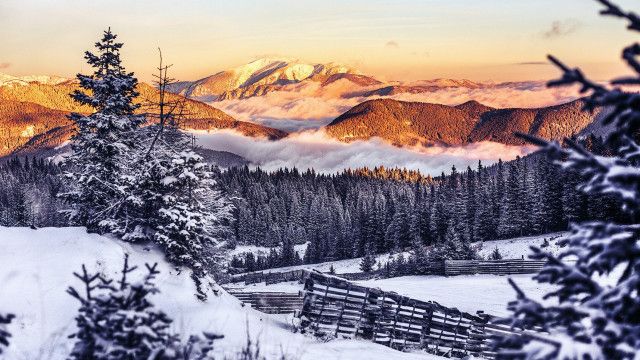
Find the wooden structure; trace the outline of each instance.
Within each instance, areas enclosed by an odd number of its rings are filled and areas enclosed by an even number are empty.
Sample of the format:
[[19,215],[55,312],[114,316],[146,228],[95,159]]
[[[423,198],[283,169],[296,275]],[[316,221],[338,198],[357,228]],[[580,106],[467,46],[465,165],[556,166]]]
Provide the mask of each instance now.
[[280,314],[293,313],[302,308],[303,300],[299,294],[278,292],[239,292],[229,291],[230,294],[238,298],[239,300],[257,310],[269,314]]
[[542,268],[546,262],[545,260],[531,260],[510,259],[506,260],[444,260],[444,275],[449,276],[459,275],[480,274],[508,275],[517,274],[525,274],[538,273]]
[[490,317],[480,312],[474,315],[441,305],[435,302],[416,300],[393,293],[357,285],[339,278],[309,271],[306,275],[303,308],[297,315],[300,319],[301,330],[322,337],[334,337],[367,339],[400,350],[405,350],[413,348],[425,349],[434,354],[459,358],[470,355],[492,358],[496,355],[489,351],[488,340],[491,335],[513,333],[508,327],[490,324]]
[[[539,272],[544,265],[545,261],[533,260],[508,259],[506,260],[449,260],[433,262],[426,268],[422,264],[423,270],[425,275],[441,275],[448,276],[478,274],[511,275],[514,274],[530,274]],[[230,277],[229,282],[235,283],[242,282],[249,284],[264,282],[268,285],[281,282],[301,280],[306,270],[292,270],[283,272],[266,272],[260,271],[234,275]],[[334,275],[351,281],[366,280],[379,277],[385,277],[385,271],[383,269],[365,273],[351,273],[337,274]]]
[[292,270],[284,272],[262,272],[264,271],[246,273],[234,275],[230,276],[229,282],[233,283],[244,282],[247,284],[251,284],[263,282],[267,284],[272,284],[281,282],[292,281],[297,281],[301,279],[303,274],[304,270]]

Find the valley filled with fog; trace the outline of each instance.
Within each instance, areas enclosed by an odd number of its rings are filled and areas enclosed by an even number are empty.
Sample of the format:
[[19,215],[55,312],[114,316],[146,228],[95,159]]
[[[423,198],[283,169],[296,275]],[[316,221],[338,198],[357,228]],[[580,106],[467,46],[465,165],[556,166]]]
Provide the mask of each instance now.
[[444,171],[448,172],[454,164],[459,170],[470,166],[475,168],[479,160],[488,165],[501,159],[505,161],[514,159],[518,156],[523,156],[535,150],[534,146],[516,146],[490,142],[482,142],[459,146],[436,146],[426,147],[418,145],[398,147],[377,138],[346,143],[329,137],[321,130],[299,132],[277,141],[272,141],[262,138],[248,137],[231,130],[219,130],[210,132],[202,131],[191,132],[196,136],[198,145],[208,149],[228,151],[243,157],[253,165],[268,171],[295,167],[301,170],[311,169],[321,173],[336,173],[348,168],[354,168],[383,166],[389,168],[397,167],[420,171],[424,174],[437,175]]

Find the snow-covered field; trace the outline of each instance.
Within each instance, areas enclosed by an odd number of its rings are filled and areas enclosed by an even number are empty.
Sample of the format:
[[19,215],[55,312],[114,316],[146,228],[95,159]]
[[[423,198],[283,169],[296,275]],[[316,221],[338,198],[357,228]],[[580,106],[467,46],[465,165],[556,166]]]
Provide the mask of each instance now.
[[90,269],[98,269],[105,274],[114,275],[120,271],[124,254],[128,253],[133,264],[141,265],[146,262],[158,262],[161,273],[156,282],[162,293],[153,297],[154,303],[174,318],[174,330],[185,336],[205,330],[224,334],[225,338],[217,343],[216,353],[221,357],[235,354],[245,344],[247,332],[260,343],[262,352],[269,360],[278,358],[284,353],[289,358],[302,360],[347,359],[434,359],[438,357],[422,353],[402,353],[367,341],[341,340],[323,342],[293,332],[289,317],[267,315],[242,306],[236,298],[222,291],[220,296],[210,295],[208,302],[199,302],[193,294],[195,289],[187,271],[178,271],[163,260],[162,254],[155,250],[129,244],[106,237],[86,233],[83,228],[49,228],[36,230],[0,227],[0,311],[14,313],[17,317],[9,327],[13,337],[3,359],[24,360],[65,359],[73,342],[66,337],[74,331],[74,319],[78,306],[77,301],[65,293],[66,287],[81,285],[71,274],[85,264]]
[[[346,273],[354,273],[361,272],[360,265],[362,258],[353,258],[355,259],[350,259],[328,262],[312,264],[307,264],[285,267],[273,268],[262,270],[264,273],[277,272],[284,272],[293,270],[310,269],[308,270],[314,269],[323,272],[329,272],[332,265],[337,274]],[[399,256],[399,254],[381,254],[376,256],[376,263],[383,265],[391,258],[395,258]],[[405,257],[409,255],[408,251],[403,253]]]
[[[272,248],[273,247],[268,247],[252,245],[237,245],[233,250],[229,251],[229,256],[245,254],[246,253],[252,253],[255,255],[262,255],[267,256]],[[305,244],[300,244],[294,245],[294,251],[298,252],[299,256],[302,258],[305,254],[308,243],[303,243]],[[280,250],[280,248],[276,248],[276,250]]]
[[[366,286],[375,287],[388,291],[393,291],[412,298],[428,301],[435,301],[450,307],[455,307],[467,312],[474,313],[479,310],[495,316],[508,316],[507,303],[515,299],[515,292],[508,282],[508,276],[487,275],[447,276],[409,276],[386,279],[375,279],[356,282]],[[505,259],[511,259],[528,258],[531,246],[541,246],[546,238],[550,244],[544,249],[557,255],[560,248],[557,244],[557,240],[568,233],[559,232],[546,234],[509,239],[488,241],[473,244],[479,248],[480,257],[488,258],[496,247]],[[353,259],[264,270],[264,272],[279,272],[300,269],[313,269],[323,272],[328,272],[332,264],[337,274],[359,272],[360,258]],[[269,285],[262,283],[247,285],[243,283],[224,285],[245,291],[261,292],[278,291],[296,293],[302,289],[302,285],[296,282],[287,282]],[[548,285],[542,285],[534,281],[531,275],[513,275],[512,277],[528,296],[537,300],[541,300],[542,296],[551,289]],[[384,254],[377,256],[377,262],[384,264],[389,258],[399,254]]]
[[549,242],[549,246],[543,249],[556,255],[560,249],[556,242],[569,232],[558,232],[547,234],[521,237],[509,239],[487,241],[480,243],[474,243],[473,245],[480,248],[479,253],[483,258],[489,258],[494,249],[497,247],[504,259],[516,259],[524,257],[526,260],[530,252],[530,246],[536,246],[541,247],[546,238]]

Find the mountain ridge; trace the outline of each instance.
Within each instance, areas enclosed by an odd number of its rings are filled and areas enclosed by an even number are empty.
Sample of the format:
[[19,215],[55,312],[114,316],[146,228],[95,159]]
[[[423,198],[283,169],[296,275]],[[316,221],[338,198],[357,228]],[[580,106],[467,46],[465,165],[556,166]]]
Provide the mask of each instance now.
[[374,137],[378,137],[397,145],[422,145],[426,146],[439,145],[455,146],[484,141],[491,141],[511,145],[524,145],[525,141],[515,136],[516,132],[526,133],[549,140],[560,140],[580,133],[598,119],[600,112],[590,114],[582,111],[583,101],[577,100],[547,107],[535,108],[516,108],[496,109],[472,100],[455,106],[418,102],[409,102],[390,99],[375,99],[366,101],[353,107],[335,119],[325,127],[325,131],[331,136],[342,141],[368,140]]
[[[35,136],[42,135],[32,140],[30,147],[40,144],[48,149],[67,141],[73,133],[73,124],[66,116],[72,112],[91,113],[91,108],[79,104],[72,100],[69,94],[79,88],[76,81],[55,81],[54,84],[36,81],[25,83],[14,82],[7,86],[0,86],[0,156],[9,154],[26,145]],[[246,136],[259,137],[275,140],[288,136],[286,132],[254,123],[237,120],[224,112],[207,104],[191,99],[184,99],[185,115],[182,128],[188,130],[232,129]],[[158,95],[157,90],[145,83],[139,83],[137,90],[141,93],[135,103],[153,102]],[[181,95],[167,94],[169,101],[181,99]],[[143,113],[149,109],[141,108],[136,112]]]

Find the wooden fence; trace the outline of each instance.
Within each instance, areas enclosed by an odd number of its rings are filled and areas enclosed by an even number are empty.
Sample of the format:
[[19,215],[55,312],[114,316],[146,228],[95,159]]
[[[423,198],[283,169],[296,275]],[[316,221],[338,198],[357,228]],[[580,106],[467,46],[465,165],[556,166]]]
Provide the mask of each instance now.
[[527,274],[539,272],[546,262],[543,260],[530,260],[511,259],[507,260],[444,260],[444,275],[449,276],[457,275],[480,274],[509,275],[514,274]]
[[264,292],[260,293],[244,292],[238,292],[230,291],[229,293],[237,298],[244,303],[259,311],[269,314],[278,314],[293,313],[300,310],[303,304],[303,299],[299,294],[278,292]]
[[290,270],[292,271],[280,272],[262,272],[264,271],[232,275],[228,281],[232,283],[245,282],[245,284],[251,284],[263,282],[267,284],[273,284],[281,282],[292,281],[297,281],[301,279],[303,274],[304,270]]
[[[478,274],[485,274],[504,275],[537,273],[543,266],[546,261],[532,260],[510,259],[506,260],[449,260],[429,263],[428,269],[422,269],[429,275],[441,275],[448,276]],[[283,272],[255,272],[233,275],[228,280],[233,283],[242,282],[249,284],[264,282],[268,285],[283,282],[300,280],[306,270],[291,270]],[[385,271],[383,269],[365,273],[351,273],[337,274],[334,275],[351,281],[364,280],[380,277],[385,277]]]
[[491,353],[488,344],[488,339],[495,334],[515,333],[507,327],[489,324],[490,317],[480,312],[474,315],[441,305],[435,302],[416,300],[393,293],[357,285],[339,278],[309,271],[306,276],[303,294],[304,298],[302,310],[297,314],[300,319],[301,330],[322,337],[363,338],[401,350],[416,348],[425,349],[432,353],[444,356],[459,357],[470,355],[492,358],[496,355]]

